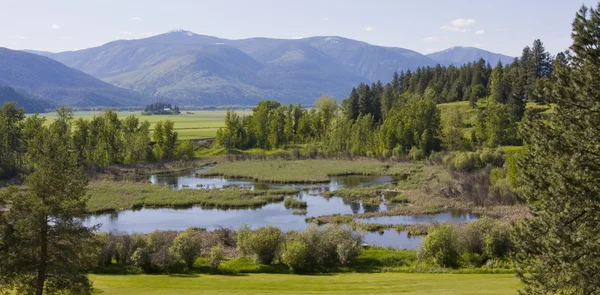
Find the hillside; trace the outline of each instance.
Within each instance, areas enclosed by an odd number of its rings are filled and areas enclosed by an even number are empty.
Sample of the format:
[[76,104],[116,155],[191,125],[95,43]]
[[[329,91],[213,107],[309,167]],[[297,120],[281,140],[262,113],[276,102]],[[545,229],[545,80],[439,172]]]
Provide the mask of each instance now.
[[89,75],[46,57],[26,52],[0,48],[0,85],[8,85],[18,92],[27,93],[31,98],[40,100],[52,105],[89,106],[113,106],[140,105],[140,96],[130,91],[122,89],[101,81]]
[[448,65],[452,64],[457,66],[476,61],[482,58],[493,66],[500,60],[504,65],[510,63],[515,59],[512,57],[496,53],[473,47],[463,47],[457,46],[441,51],[429,54],[426,56],[443,65]]
[[341,99],[347,97],[352,87],[362,82],[389,81],[393,73],[426,66],[462,64],[483,58],[493,64],[499,59],[505,62],[513,58],[474,48],[456,47],[426,56],[408,49],[378,46],[355,40],[332,36],[312,37],[301,39],[254,38],[238,40],[232,40],[196,34],[188,31],[175,30],[164,34],[138,40],[118,40],[96,47],[82,50],[57,53],[30,51],[36,54],[47,56],[68,66],[86,73],[113,85],[133,91],[145,97],[147,102],[162,101],[183,105],[252,105],[263,99],[273,99],[285,103],[311,104],[315,99],[325,94]]
[[114,85],[182,105],[202,105],[253,104],[260,99],[275,99],[285,103],[311,103],[321,95],[326,94],[342,98],[348,95],[352,87],[361,82],[373,82],[379,80],[389,80],[394,71],[413,69],[419,66],[435,65],[435,61],[416,52],[404,49],[375,46],[363,42],[337,37],[316,37],[301,39],[281,39],[255,38],[240,40],[231,40],[201,35],[186,31],[176,30],[165,34],[137,40],[119,40],[97,47],[78,51],[55,53],[34,52],[51,58]]
[[18,108],[23,108],[26,113],[40,113],[45,112],[46,109],[52,108],[52,105],[46,102],[37,99],[33,99],[24,94],[15,91],[12,87],[0,85],[0,106],[7,102],[15,102]]

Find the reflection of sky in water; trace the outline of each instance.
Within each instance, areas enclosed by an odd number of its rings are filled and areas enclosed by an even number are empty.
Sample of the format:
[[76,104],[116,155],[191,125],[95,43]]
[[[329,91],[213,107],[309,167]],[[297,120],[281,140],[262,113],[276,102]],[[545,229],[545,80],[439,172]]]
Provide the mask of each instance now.
[[[198,178],[195,173],[206,171],[211,167],[206,167],[191,172],[176,174],[152,175],[149,180],[154,184],[168,185],[175,189],[194,189],[221,188],[231,186],[248,187],[254,189],[294,188],[303,190],[295,198],[307,202],[307,215],[292,215],[293,210],[284,208],[283,203],[269,204],[261,208],[227,210],[193,207],[186,209],[161,208],[155,209],[127,210],[115,213],[90,216],[86,221],[86,225],[102,224],[100,231],[147,232],[158,230],[184,230],[190,226],[211,229],[221,227],[235,229],[246,223],[253,228],[268,225],[278,226],[284,231],[305,229],[308,224],[304,221],[306,217],[340,214],[354,214],[358,213],[386,211],[386,205],[366,205],[337,197],[326,198],[319,195],[323,192],[346,187],[392,183],[397,180],[388,176],[355,176],[333,177],[329,183],[317,184],[296,184],[284,185],[257,183],[249,181],[219,177]],[[401,216],[379,217],[361,221],[387,224],[444,222],[463,222],[477,219],[471,214],[453,212],[434,215]],[[398,233],[394,230],[386,230],[384,234],[366,232],[365,241],[370,244],[388,247],[415,249],[420,245],[421,237],[409,237],[404,233]]]

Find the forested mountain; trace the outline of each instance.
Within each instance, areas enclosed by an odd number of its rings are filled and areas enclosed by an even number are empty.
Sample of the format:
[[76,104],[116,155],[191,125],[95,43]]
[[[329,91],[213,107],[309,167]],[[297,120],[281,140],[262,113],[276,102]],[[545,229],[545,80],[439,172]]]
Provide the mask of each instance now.
[[45,111],[45,109],[52,108],[52,105],[44,101],[36,99],[31,98],[24,94],[16,91],[11,87],[5,86],[0,85],[0,105],[2,105],[6,102],[15,102],[18,108],[23,108],[26,113],[41,113]]
[[438,64],[458,66],[483,59],[493,65],[499,60],[512,62],[513,58],[474,48],[455,47],[442,52],[426,56],[414,51],[401,48],[377,46],[346,38],[329,36],[291,39],[254,38],[238,40],[231,40],[196,34],[188,31],[176,30],[164,34],[137,40],[119,40],[97,47],[76,51],[53,53],[34,51],[30,52],[52,58],[68,66],[84,72],[116,86],[134,91],[147,98],[146,102],[160,100],[185,105],[251,105],[262,99],[271,99],[286,103],[310,104],[320,95],[330,95],[340,99],[348,96],[352,87],[360,83],[369,83],[387,80],[395,72],[407,71]]
[[282,102],[305,103],[309,104],[325,93],[340,98],[346,97],[353,85],[387,79],[396,71],[415,69],[419,66],[434,66],[436,62],[421,54],[406,49],[382,47],[339,37],[316,37],[290,40],[282,39],[256,38],[240,40],[230,40],[196,34],[187,31],[177,30],[165,34],[138,40],[119,40],[97,47],[78,51],[57,53],[41,53],[65,64],[115,85],[182,105],[198,105],[253,104],[260,99],[271,98]]
[[53,105],[88,106],[114,106],[139,105],[140,95],[124,89],[119,88],[99,80],[78,70],[69,67],[49,58],[26,52],[0,48],[0,85],[8,85],[18,92],[26,93],[32,96],[31,98],[41,100]]
[[496,64],[499,60],[504,64],[510,63],[515,59],[512,57],[496,53],[473,47],[466,47],[456,46],[445,50],[433,53],[427,54],[428,57],[443,65],[451,65],[460,66],[467,63],[476,61],[480,59],[483,59],[491,64]]

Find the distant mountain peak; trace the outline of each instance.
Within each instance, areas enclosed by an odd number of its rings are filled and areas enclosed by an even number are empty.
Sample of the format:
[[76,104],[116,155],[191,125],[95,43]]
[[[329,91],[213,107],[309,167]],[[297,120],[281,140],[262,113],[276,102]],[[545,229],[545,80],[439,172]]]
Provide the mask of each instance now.
[[174,29],[169,31],[168,30],[167,34],[182,34],[187,36],[191,36],[196,35],[196,34],[190,31],[185,30],[181,29]]
[[492,52],[476,47],[455,46],[438,52],[427,54],[428,57],[444,65],[448,65],[452,64],[457,65],[462,65],[471,62],[475,62],[481,58],[492,65],[495,65],[499,60],[504,64],[510,63],[514,58],[512,57]]

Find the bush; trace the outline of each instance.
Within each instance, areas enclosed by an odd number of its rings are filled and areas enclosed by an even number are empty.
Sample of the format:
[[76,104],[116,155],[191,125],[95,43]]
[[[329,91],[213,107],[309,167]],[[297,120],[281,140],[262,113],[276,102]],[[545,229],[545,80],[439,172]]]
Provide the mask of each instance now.
[[275,258],[279,255],[280,249],[284,239],[282,232],[278,227],[270,226],[262,227],[250,233],[247,237],[247,241],[243,242],[247,248],[248,254],[254,255],[257,262],[264,264],[271,264]]
[[423,241],[423,248],[424,256],[431,259],[436,265],[444,267],[450,267],[454,268],[458,266],[460,254],[459,253],[456,233],[450,225],[445,224],[443,225],[439,225],[433,228]]
[[411,159],[416,161],[423,160],[425,156],[423,150],[420,149],[415,146],[414,146],[410,149],[409,154],[409,155]]
[[304,242],[300,241],[291,241],[286,244],[286,247],[282,255],[282,262],[289,267],[290,271],[294,273],[299,272],[306,270],[309,255],[307,246]]
[[173,242],[173,244],[171,247],[171,251],[176,254],[185,261],[187,268],[192,270],[195,259],[200,256],[202,251],[202,242],[196,230],[192,228],[188,228],[187,230],[177,235]]
[[222,244],[217,244],[219,245],[213,246],[210,250],[210,256],[209,260],[212,272],[217,272],[220,265],[222,263],[225,258],[225,254]]
[[248,225],[244,224],[237,230],[236,235],[236,248],[239,253],[241,256],[245,256],[250,254],[249,243],[249,238],[251,233],[251,229]]
[[177,257],[170,249],[176,234],[175,232],[166,232],[156,231],[146,236],[146,246],[138,247],[131,257],[134,264],[144,270],[144,272],[158,272],[156,271],[168,272],[170,267],[174,266],[177,262]]

